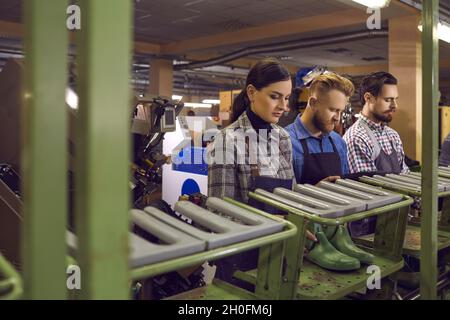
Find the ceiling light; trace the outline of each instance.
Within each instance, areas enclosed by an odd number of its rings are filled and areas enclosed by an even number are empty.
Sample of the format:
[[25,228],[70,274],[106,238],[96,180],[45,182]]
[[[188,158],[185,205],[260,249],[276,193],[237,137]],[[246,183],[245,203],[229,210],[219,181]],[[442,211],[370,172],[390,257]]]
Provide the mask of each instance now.
[[211,108],[212,106],[211,104],[199,103],[184,103],[184,106],[186,107],[190,107],[207,108]]
[[183,99],[183,96],[179,95],[172,95],[172,100],[177,101],[179,101]]
[[390,0],[352,0],[352,1],[360,4],[370,8],[383,8],[388,6],[390,2]]
[[202,103],[209,104],[220,104],[220,100],[214,99],[206,99],[202,101]]

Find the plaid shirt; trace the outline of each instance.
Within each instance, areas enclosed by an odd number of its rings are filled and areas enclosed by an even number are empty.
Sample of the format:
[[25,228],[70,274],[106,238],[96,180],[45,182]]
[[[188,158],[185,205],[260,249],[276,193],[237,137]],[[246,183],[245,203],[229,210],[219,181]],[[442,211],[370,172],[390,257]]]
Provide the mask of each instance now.
[[[292,163],[292,147],[289,135],[284,129],[277,125],[272,125],[270,139],[265,140],[259,136],[259,145],[264,147],[256,150],[258,143],[251,143],[244,145],[236,143],[237,136],[237,132],[251,132],[256,134],[245,111],[237,120],[226,128],[222,129],[215,137],[213,142],[208,146],[207,155],[209,165],[208,172],[208,196],[219,197],[219,198],[228,197],[247,203],[248,199],[249,186],[251,175],[251,168],[249,160],[255,157],[256,152],[257,164],[261,176],[269,176],[282,179],[294,179]],[[212,161],[211,158],[217,157],[225,153],[234,157],[234,161],[230,163],[218,163],[218,161]],[[267,153],[261,154],[265,146]],[[245,161],[235,161],[238,159],[245,159]],[[224,148],[228,145],[228,149]]]
[[372,171],[378,171],[372,158],[372,154],[374,149],[374,145],[365,128],[361,123],[361,121],[366,122],[369,127],[373,132],[379,143],[382,150],[388,155],[393,154],[392,145],[397,153],[399,163],[402,168],[402,173],[409,173],[409,169],[403,160],[405,156],[402,143],[399,134],[393,129],[389,127],[384,123],[377,124],[360,114],[358,120],[345,132],[344,139],[348,148],[348,159],[350,172],[354,173]]

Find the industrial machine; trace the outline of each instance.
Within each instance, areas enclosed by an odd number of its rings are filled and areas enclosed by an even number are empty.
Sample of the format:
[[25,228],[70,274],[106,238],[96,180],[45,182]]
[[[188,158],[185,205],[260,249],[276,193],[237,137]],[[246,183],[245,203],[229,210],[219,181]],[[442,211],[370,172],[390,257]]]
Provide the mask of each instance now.
[[210,117],[200,116],[178,116],[176,123],[176,130],[166,134],[163,143],[163,154],[171,154],[171,163],[163,165],[162,186],[162,199],[171,206],[174,206],[180,196],[193,194],[197,193],[208,194],[208,165],[205,160],[206,145],[214,136],[219,131],[217,126]]
[[[280,273],[282,266],[283,241],[297,233],[296,227],[291,223],[264,213],[230,199],[225,200],[211,197],[206,200],[204,208],[189,201],[178,201],[175,205],[175,211],[189,218],[193,222],[189,224],[166,213],[154,207],[147,207],[142,210],[134,209],[129,212],[133,227],[130,233],[130,264],[132,279],[136,281],[149,278],[191,266],[195,266],[205,261],[218,259],[241,252],[260,247],[264,250],[275,246],[280,254],[276,257],[263,256],[260,262],[259,274],[264,278],[267,273],[271,272],[275,274]],[[237,288],[219,280],[214,280],[212,284],[181,293],[171,299],[276,299],[280,291],[280,283],[259,285],[254,293]],[[77,251],[77,240],[75,235],[68,231],[68,242],[70,254],[76,257]]]
[[[404,262],[401,255],[401,246],[406,228],[408,208],[412,201],[410,197],[393,193],[364,183],[342,179],[333,184],[322,181],[318,186],[306,185],[296,185],[293,191],[277,187],[272,193],[259,189],[249,193],[249,197],[273,207],[288,214],[287,219],[296,225],[299,231],[296,237],[288,240],[286,254],[284,258],[286,262],[286,270],[290,271],[295,287],[290,298],[303,299],[339,299],[356,292],[362,293],[380,298],[391,299],[395,291],[395,283],[387,278],[402,268]],[[349,222],[375,216],[378,217],[374,246],[364,250],[372,255],[370,264],[379,268],[383,285],[382,290],[367,291],[370,274],[369,268],[366,263],[353,270],[332,270],[321,267],[317,262],[303,259],[304,254],[303,249],[306,243],[306,229],[313,231],[318,224],[324,231],[316,233],[327,237],[337,229]],[[258,278],[254,270],[246,272],[235,272],[236,277],[250,283],[257,283]],[[292,281],[288,277],[284,277],[282,281]],[[318,241],[327,241],[323,236]]]
[[[165,155],[162,151],[161,144],[166,133],[175,131],[176,127],[176,118],[183,108],[183,103],[173,101],[159,97],[145,97],[140,98],[133,111],[132,130],[134,142],[132,173],[132,181],[129,183],[133,193],[133,207],[142,209],[152,200],[148,197],[161,186],[162,180],[162,166],[170,161],[170,157]],[[139,110],[143,111],[144,117],[137,118]]]
[[[360,181],[373,185],[381,187],[392,191],[411,196],[416,198],[419,204],[422,193],[421,178],[421,173],[416,172],[412,172],[409,174],[388,174],[384,176],[376,175],[370,177],[368,176],[364,176],[360,177]],[[450,238],[450,234],[448,233],[450,230],[450,172],[449,168],[443,167],[439,167],[438,174],[439,174],[438,183],[438,197],[440,200],[440,209],[439,226],[441,230],[439,240],[440,246],[446,247],[450,245],[445,238]],[[410,228],[415,229],[411,226],[420,222],[420,216],[422,213],[420,209],[415,211],[416,212],[411,211],[410,218]],[[407,238],[404,243],[409,243]],[[406,245],[405,250],[409,249]],[[417,229],[414,233],[419,232]],[[405,252],[411,253],[409,250]]]
[[[376,175],[370,177],[366,176],[360,177],[360,181],[379,187],[416,198],[414,208],[410,208],[409,221],[406,230],[403,246],[403,250],[407,263],[406,272],[399,275],[403,280],[403,286],[410,290],[405,290],[405,297],[407,298],[412,295],[418,290],[419,281],[418,277],[420,265],[421,232],[420,227],[420,218],[423,213],[420,207],[422,193],[421,178],[421,174],[417,172],[412,172],[409,174],[388,174],[384,176]],[[438,191],[439,205],[437,238],[439,279],[439,284],[438,289],[440,290],[448,286],[450,282],[450,266],[448,263],[450,260],[450,168],[443,167],[439,167],[438,172],[439,176],[438,181]],[[370,234],[354,238],[355,242],[367,246],[373,246],[374,235]]]

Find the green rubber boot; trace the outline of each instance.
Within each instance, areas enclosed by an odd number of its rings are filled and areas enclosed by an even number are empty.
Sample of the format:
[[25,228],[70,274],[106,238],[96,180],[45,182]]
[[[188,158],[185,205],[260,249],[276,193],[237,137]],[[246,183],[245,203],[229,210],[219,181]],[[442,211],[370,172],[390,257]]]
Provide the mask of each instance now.
[[340,225],[337,230],[334,236],[330,239],[330,243],[339,251],[351,257],[358,259],[362,263],[371,264],[375,260],[373,255],[362,250],[355,245],[352,240],[348,232],[347,228],[342,225]]
[[335,271],[346,271],[358,269],[360,268],[360,261],[352,257],[346,255],[340,252],[330,244],[327,238],[323,232],[317,232],[316,235],[318,241],[310,252],[306,255],[306,259],[307,259],[323,268]]

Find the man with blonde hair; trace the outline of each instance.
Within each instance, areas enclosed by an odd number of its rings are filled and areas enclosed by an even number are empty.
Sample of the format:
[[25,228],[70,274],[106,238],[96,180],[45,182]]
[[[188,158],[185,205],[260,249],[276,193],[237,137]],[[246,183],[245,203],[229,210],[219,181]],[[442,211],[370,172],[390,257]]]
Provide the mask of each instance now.
[[310,85],[310,95],[307,106],[303,114],[298,116],[294,122],[286,128],[291,138],[293,149],[293,166],[297,183],[304,184],[304,183],[315,184],[322,180],[334,181],[340,176],[349,173],[347,158],[347,148],[345,142],[339,134],[333,131],[340,119],[341,113],[345,108],[354,92],[354,86],[351,81],[335,73],[326,73],[315,78]]
[[[342,137],[337,133],[333,131],[340,120],[341,115],[354,92],[354,86],[350,80],[334,73],[326,73],[315,78],[310,85],[310,94],[305,112],[296,118],[295,122],[286,128],[290,135],[293,149],[293,167],[297,183],[314,185],[323,180],[328,181],[335,181],[341,176],[349,173],[349,168],[347,160],[347,147]],[[333,227],[325,227],[315,224],[308,227],[316,234],[318,242],[305,245],[309,251],[305,258],[324,268],[335,270],[353,270],[359,268],[361,262],[368,263],[373,262],[373,256],[357,248],[351,239],[345,226]]]

